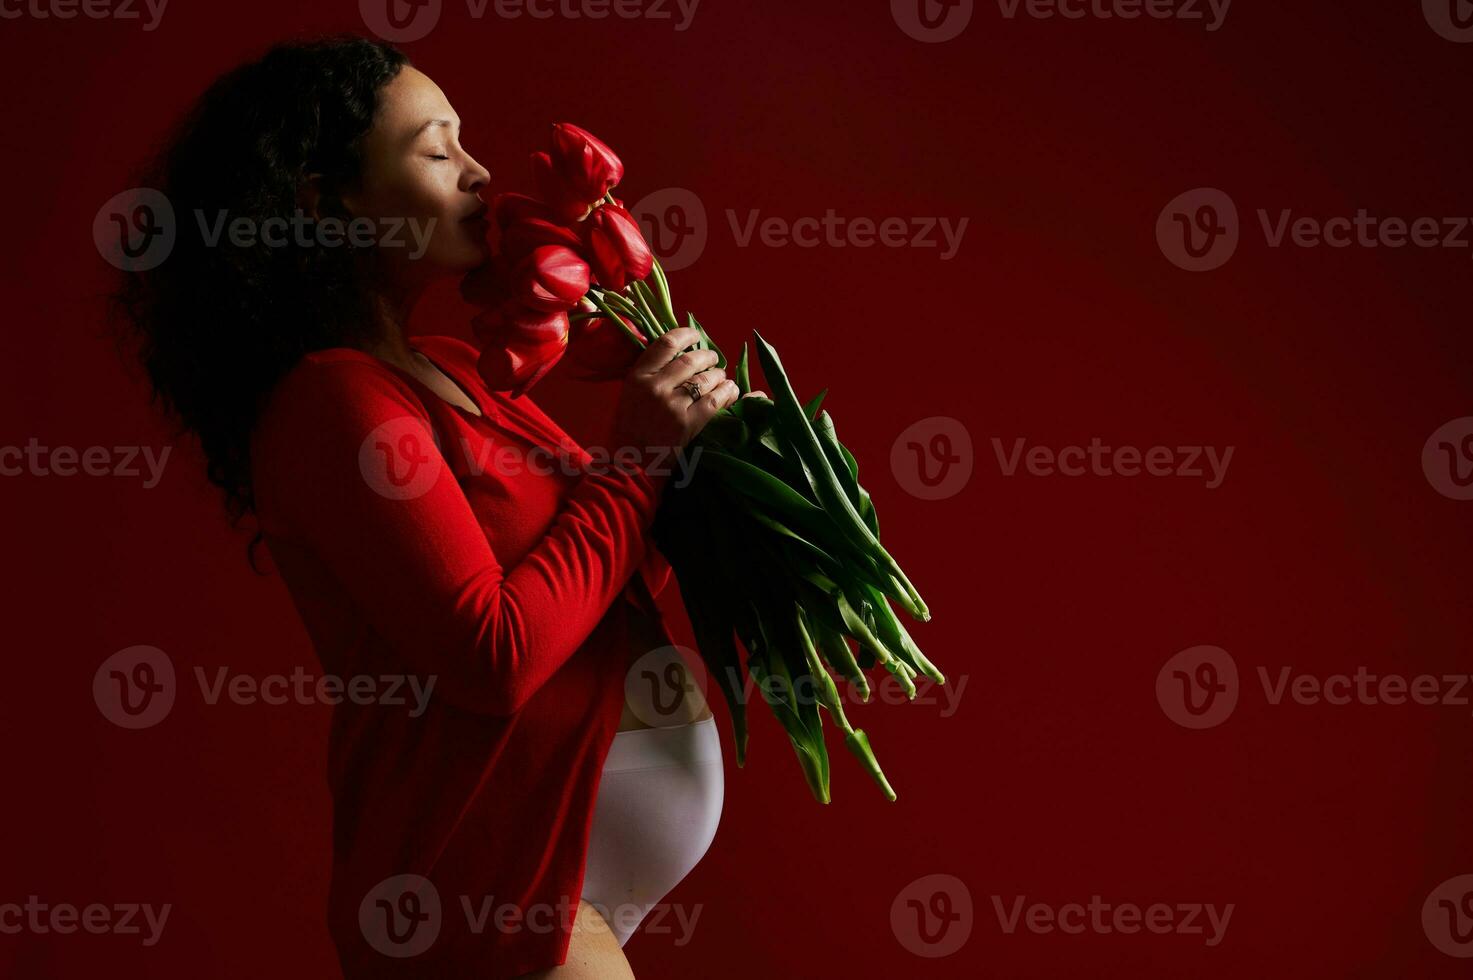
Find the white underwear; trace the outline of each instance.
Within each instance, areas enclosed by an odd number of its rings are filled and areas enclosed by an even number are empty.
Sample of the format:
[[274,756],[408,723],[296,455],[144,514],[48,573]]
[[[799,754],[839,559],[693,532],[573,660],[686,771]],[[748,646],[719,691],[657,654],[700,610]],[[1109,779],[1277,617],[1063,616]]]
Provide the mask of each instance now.
[[616,732],[603,767],[587,853],[582,898],[594,906],[608,922],[622,948],[647,914],[696,866],[714,838],[724,800],[724,776],[720,743],[714,716],[684,725]]

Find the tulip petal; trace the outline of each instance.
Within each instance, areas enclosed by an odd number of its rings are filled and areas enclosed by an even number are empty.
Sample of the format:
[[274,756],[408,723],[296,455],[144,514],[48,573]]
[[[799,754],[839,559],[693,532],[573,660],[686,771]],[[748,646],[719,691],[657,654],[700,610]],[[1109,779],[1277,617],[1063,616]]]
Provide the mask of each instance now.
[[624,167],[621,160],[608,146],[585,129],[569,123],[559,123],[553,127],[553,149],[550,155],[554,168],[565,184],[575,192],[575,196],[591,204],[601,200],[606,193],[623,179]]
[[590,283],[590,269],[588,264],[571,249],[560,245],[546,245],[535,248],[518,264],[514,277],[518,296],[528,307],[547,312],[565,312],[575,307],[588,291]]
[[491,390],[509,392],[511,397],[518,397],[535,384],[554,366],[567,350],[569,331],[568,319],[565,313],[545,314],[530,310],[512,311],[496,311],[480,315],[473,320],[473,331],[483,347],[477,363],[478,372]]

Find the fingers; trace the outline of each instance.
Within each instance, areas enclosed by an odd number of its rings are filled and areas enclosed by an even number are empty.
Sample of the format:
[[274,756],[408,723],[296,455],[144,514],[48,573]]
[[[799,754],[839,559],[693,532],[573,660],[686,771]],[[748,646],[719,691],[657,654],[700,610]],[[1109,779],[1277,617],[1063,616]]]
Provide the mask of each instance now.
[[[727,377],[726,372],[719,368],[710,368],[693,375],[685,381],[693,381],[700,385],[701,398],[705,397],[718,388]],[[684,386],[685,382],[679,382],[675,390],[683,397],[688,398],[692,406],[701,399],[689,399],[688,391]]]
[[[699,349],[679,354],[657,373],[657,387],[664,389],[673,388],[695,375],[710,370],[714,370],[714,365],[721,359],[716,351],[708,349]],[[703,381],[703,387],[708,383]]]
[[728,379],[723,381],[692,404],[691,411],[697,418],[698,425],[702,426],[720,411],[738,399],[741,390],[734,381]]
[[680,327],[665,334],[650,343],[631,369],[631,373],[639,375],[648,376],[656,374],[666,367],[681,351],[697,342],[701,337],[700,332],[690,327]]

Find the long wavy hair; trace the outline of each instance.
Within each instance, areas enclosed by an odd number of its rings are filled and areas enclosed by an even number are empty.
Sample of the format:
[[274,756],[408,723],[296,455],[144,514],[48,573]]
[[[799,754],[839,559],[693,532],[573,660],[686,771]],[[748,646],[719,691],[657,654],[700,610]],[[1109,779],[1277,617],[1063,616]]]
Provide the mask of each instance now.
[[[210,243],[201,227],[214,228],[218,215],[249,219],[257,229],[268,218],[293,220],[307,174],[321,174],[323,210],[337,212],[335,193],[353,185],[361,174],[363,138],[371,127],[383,88],[409,61],[395,48],[354,35],[277,44],[258,60],[232,70],[213,83],[174,130],[163,150],[139,175],[139,184],[162,192],[174,210],[177,237],[165,261],[148,271],[125,272],[112,298],[114,319],[146,373],[152,400],[179,424],[178,435],[196,438],[204,456],[208,480],[220,489],[232,528],[255,511],[248,443],[264,400],[280,379],[308,352],[336,346],[355,346],[378,332],[362,256],[350,248],[312,244],[236,246],[225,235]],[[246,549],[252,568],[259,530]]]

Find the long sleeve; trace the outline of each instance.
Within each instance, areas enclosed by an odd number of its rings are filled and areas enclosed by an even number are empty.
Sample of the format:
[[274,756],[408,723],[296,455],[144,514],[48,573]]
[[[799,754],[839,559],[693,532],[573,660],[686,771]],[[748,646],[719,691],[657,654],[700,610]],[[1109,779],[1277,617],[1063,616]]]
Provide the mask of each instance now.
[[[542,538],[511,567],[503,566],[457,480],[438,452],[424,405],[406,384],[376,366],[355,360],[330,360],[301,365],[280,383],[258,434],[257,482],[285,530],[323,564],[373,630],[405,660],[407,669],[436,677],[436,694],[456,705],[483,713],[508,714],[518,711],[588,637],[646,555],[648,533],[666,476],[612,467],[582,476]],[[404,483],[386,481],[386,465],[416,460],[427,469],[405,470]],[[536,476],[487,473],[514,500],[518,481]]]

